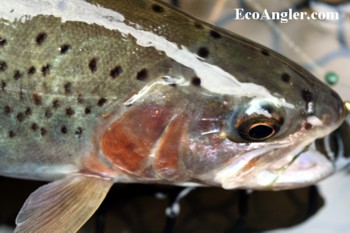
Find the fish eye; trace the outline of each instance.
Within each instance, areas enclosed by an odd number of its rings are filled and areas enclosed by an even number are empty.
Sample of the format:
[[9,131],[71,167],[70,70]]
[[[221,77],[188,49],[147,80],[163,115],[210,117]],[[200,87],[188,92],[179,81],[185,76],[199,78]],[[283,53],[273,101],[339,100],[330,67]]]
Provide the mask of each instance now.
[[234,111],[229,120],[228,125],[229,131],[227,135],[228,139],[234,142],[262,142],[272,138],[280,131],[280,129],[284,122],[284,110],[272,104],[268,104],[264,102],[254,102],[246,106]]
[[237,130],[238,133],[241,138],[247,140],[257,142],[266,140],[272,137],[279,131],[280,127],[280,123],[274,119],[263,117],[259,116],[261,117],[256,117],[245,120],[242,121],[238,127]]

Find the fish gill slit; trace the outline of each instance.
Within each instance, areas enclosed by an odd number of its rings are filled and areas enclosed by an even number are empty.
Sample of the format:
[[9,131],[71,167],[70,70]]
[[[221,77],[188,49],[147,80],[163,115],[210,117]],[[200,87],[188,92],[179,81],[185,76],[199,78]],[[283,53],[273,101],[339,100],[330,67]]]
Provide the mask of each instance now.
[[177,116],[178,115],[173,115],[175,116],[172,116],[164,129],[161,134],[153,145],[148,156],[148,157],[155,158],[157,154],[158,150],[160,146],[163,141],[164,136],[167,132],[168,129],[171,124],[175,119]]

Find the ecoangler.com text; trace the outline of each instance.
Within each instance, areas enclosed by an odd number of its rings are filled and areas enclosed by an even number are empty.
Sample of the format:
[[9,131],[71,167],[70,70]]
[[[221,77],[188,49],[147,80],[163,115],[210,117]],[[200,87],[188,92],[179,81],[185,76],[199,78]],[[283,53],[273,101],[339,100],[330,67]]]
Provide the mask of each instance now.
[[282,23],[286,23],[290,21],[291,20],[305,20],[303,19],[310,20],[339,20],[339,13],[337,12],[303,12],[293,11],[293,9],[288,9],[288,11],[280,12],[270,12],[266,9],[262,12],[247,12],[242,8],[236,8],[235,11],[236,14],[235,19],[238,20],[277,20],[281,22]]

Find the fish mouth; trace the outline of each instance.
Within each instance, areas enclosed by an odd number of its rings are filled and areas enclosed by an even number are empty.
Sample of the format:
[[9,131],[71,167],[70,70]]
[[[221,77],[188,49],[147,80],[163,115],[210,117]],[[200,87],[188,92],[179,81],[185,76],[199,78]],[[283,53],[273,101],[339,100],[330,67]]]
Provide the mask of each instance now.
[[320,152],[316,147],[314,142],[307,142],[306,147],[304,143],[293,149],[292,148],[296,145],[290,144],[279,145],[269,151],[263,150],[252,152],[245,154],[247,158],[239,161],[234,161],[216,175],[215,180],[221,184],[224,189],[230,189],[239,188],[259,190],[279,190],[299,188],[311,185],[331,175],[335,170],[332,160]]
[[332,159],[325,154],[321,153],[316,147],[315,143],[313,142],[303,148],[300,152],[295,154],[292,151],[293,156],[289,156],[292,158],[281,160],[266,168],[266,172],[262,172],[257,174],[257,178],[260,184],[269,188],[267,189],[279,190],[304,187],[311,185],[327,177],[333,173],[335,169]]

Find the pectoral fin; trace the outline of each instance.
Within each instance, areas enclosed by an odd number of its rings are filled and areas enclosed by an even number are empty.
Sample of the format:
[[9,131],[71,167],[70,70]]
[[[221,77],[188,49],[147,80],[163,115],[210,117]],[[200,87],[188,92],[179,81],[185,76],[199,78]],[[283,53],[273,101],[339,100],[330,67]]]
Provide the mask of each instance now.
[[96,210],[104,199],[106,195],[113,183],[113,181],[97,177],[82,174],[78,174],[48,184],[41,187],[31,194],[23,206],[17,217],[16,222],[17,226],[15,232],[73,232],[77,232],[80,228],[91,216]]

